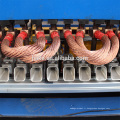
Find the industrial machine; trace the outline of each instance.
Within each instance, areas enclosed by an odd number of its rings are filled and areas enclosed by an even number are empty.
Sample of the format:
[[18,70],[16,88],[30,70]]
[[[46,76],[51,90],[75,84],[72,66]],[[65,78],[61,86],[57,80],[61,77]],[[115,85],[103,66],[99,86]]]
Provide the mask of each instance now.
[[[71,19],[60,20],[54,19],[49,19],[45,21],[40,19],[36,20],[5,20],[0,21],[1,27],[1,54],[0,81],[1,93],[19,93],[23,92],[28,93],[56,93],[87,92],[102,92],[100,91],[109,92],[114,92],[119,91],[120,79],[120,68],[119,64],[120,60],[119,49],[119,38],[120,34],[118,29],[119,21],[115,20],[91,20],[93,21],[79,19],[75,21]],[[15,26],[19,25],[19,27]]]
[[[8,94],[17,93],[24,93],[22,94],[31,93],[29,94],[37,93],[42,94],[65,93],[102,93],[107,92],[105,93],[114,92],[112,93],[120,92],[120,49],[119,45],[120,35],[120,14],[115,11],[119,11],[119,4],[120,2],[116,0],[116,6],[113,10],[110,6],[112,5],[113,1],[105,2],[104,0],[104,4],[101,0],[87,0],[86,2],[82,0],[69,0],[69,2],[66,0],[33,0],[13,0],[9,1],[9,0],[4,1],[0,0],[0,6],[1,10],[0,17],[0,93],[10,93]],[[76,99],[72,97],[73,101]]]
[[[80,19],[76,21],[70,19],[66,19],[61,21],[54,19],[50,19],[46,21],[42,20],[11,20],[1,21],[1,51],[0,84],[1,90],[0,92],[5,93],[12,93],[16,92],[19,93],[23,92],[28,93],[52,93],[56,92],[60,93],[67,92],[84,92],[92,92],[102,92],[100,91],[109,92],[109,91],[114,92],[119,91],[120,70],[119,61],[119,38],[120,34],[117,26],[114,25],[119,24],[119,21],[111,20],[95,20],[91,21],[87,20],[82,20]],[[71,27],[71,23],[74,26],[76,25],[77,27]],[[57,27],[58,24],[64,27]],[[20,27],[16,27],[17,24]]]

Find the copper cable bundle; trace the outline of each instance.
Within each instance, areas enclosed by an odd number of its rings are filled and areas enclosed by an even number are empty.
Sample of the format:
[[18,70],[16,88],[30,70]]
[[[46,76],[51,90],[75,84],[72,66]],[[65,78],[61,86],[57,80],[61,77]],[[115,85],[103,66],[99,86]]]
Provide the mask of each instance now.
[[[45,46],[45,41],[46,41],[45,37],[37,37],[38,41],[37,39],[37,42],[32,45],[29,45],[23,46],[23,40],[27,37],[27,33],[24,31],[22,31],[17,37],[15,41],[15,46],[14,48],[10,48],[9,46],[10,42],[13,38],[13,34],[12,33],[8,33],[2,42],[1,47],[1,49],[3,53],[4,54],[9,57],[13,57],[20,58],[24,56],[34,54],[39,52],[42,51]],[[44,34],[42,33],[37,33],[40,34]]]
[[58,50],[60,46],[60,38],[58,32],[54,31],[51,33],[51,39],[52,37],[53,41],[49,48],[48,48],[44,51],[40,53],[32,55],[26,56],[20,59],[26,63],[39,63],[47,60],[51,58],[55,55]]
[[[41,52],[45,46],[45,40],[46,42],[45,36],[43,32],[38,32],[37,35],[37,40],[38,38],[37,42],[32,45],[29,45],[23,46],[23,41],[27,36],[25,31],[22,31],[17,37],[15,41],[15,46],[14,48],[10,48],[9,45],[10,43],[13,39],[13,35],[12,33],[8,33],[2,42],[1,49],[4,54],[9,57],[14,57],[18,58],[26,63],[38,63],[44,61],[45,61],[55,55],[59,48],[60,44],[60,38],[58,34],[58,32],[54,31],[51,33],[51,37],[53,38],[53,41],[50,47],[44,51],[42,52]],[[42,61],[41,59],[42,57]],[[42,53],[39,53],[40,52]]]
[[[106,64],[112,61],[116,56],[118,52],[119,46],[119,41],[117,37],[113,32],[114,31],[108,31],[107,33],[108,37],[104,34],[102,32],[98,31],[95,32],[94,35],[96,38],[101,40],[103,44],[103,47],[101,49],[93,51],[88,50],[85,46],[84,43],[83,39],[84,35],[83,31],[78,31],[76,35],[76,42],[75,39],[73,37],[71,32],[70,31],[66,31],[64,34],[68,44],[70,48],[75,55],[79,57],[86,57],[89,59],[85,61],[89,62],[88,63],[96,65],[101,65]],[[110,42],[109,37],[111,40],[112,46],[109,45],[111,45]]]

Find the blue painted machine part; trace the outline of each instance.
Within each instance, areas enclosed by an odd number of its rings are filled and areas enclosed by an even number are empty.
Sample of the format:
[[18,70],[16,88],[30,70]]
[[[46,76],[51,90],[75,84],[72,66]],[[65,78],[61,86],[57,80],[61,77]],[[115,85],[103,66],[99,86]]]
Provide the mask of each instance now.
[[[120,0],[68,0],[0,0],[0,20],[14,20],[35,19],[45,19],[43,20],[52,19],[57,19],[61,20],[66,19],[91,19],[89,20],[95,19],[116,20],[120,20]],[[60,116],[73,113],[85,111],[96,110],[115,109],[120,108],[120,97],[96,97],[94,98],[0,98],[0,114],[4,116]],[[76,115],[97,115],[116,114],[120,114],[120,110],[115,110],[113,111],[95,112],[91,112],[79,114]]]
[[33,19],[107,19],[116,20],[120,20],[120,1],[118,0],[78,0],[0,0],[0,20],[14,20]]
[[[60,116],[73,113],[84,111],[96,110],[115,109],[120,108],[120,97],[96,97],[98,98],[92,97],[94,98],[1,98],[0,101],[0,114],[4,116]],[[113,115],[116,114],[120,114],[120,110],[116,110],[112,111],[96,112],[91,112],[79,114],[76,115],[104,115],[109,114]]]

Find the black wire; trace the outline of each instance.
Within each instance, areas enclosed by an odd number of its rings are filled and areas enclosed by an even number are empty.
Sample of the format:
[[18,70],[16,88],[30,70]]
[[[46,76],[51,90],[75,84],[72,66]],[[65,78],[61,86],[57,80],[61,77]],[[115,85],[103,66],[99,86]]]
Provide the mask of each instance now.
[[98,112],[107,111],[111,111],[120,110],[120,108],[116,108],[118,109],[113,109],[101,110],[95,110],[85,111],[73,113],[61,116],[63,117],[67,117],[79,114],[92,112]]

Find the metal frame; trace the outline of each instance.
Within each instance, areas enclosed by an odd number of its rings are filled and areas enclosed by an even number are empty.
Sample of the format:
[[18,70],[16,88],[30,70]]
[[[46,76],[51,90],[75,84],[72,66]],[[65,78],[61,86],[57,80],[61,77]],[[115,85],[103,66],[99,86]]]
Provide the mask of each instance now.
[[93,83],[93,82],[91,83],[0,83],[0,93],[83,93],[100,92],[120,92],[120,82],[99,82]]
[[118,0],[109,0],[109,3],[108,1],[94,0],[85,0],[87,1],[81,0],[69,0],[69,3],[68,0],[33,0],[35,1],[31,0],[0,0],[0,6],[1,10],[0,15],[0,20],[15,20],[34,19],[105,19],[116,20],[120,20],[120,9],[119,4],[120,6],[120,1]]

